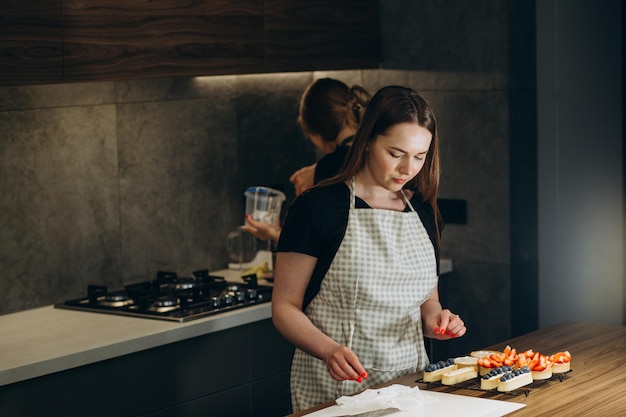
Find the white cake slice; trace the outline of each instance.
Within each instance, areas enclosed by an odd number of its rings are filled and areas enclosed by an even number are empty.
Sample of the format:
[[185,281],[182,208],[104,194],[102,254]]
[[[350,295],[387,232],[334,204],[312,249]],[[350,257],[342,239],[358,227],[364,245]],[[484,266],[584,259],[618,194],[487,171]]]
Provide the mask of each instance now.
[[484,390],[490,390],[498,388],[500,380],[503,375],[512,371],[512,367],[508,366],[503,366],[501,367],[495,368],[490,371],[486,374],[481,377],[481,384],[480,388]]
[[505,374],[502,376],[498,385],[497,390],[501,392],[508,392],[532,383],[533,381],[532,375],[528,367],[524,366],[524,367]]
[[452,385],[469,380],[478,376],[477,370],[473,367],[463,367],[443,374],[441,382],[444,385]]
[[449,359],[445,361],[441,361],[431,364],[427,365],[424,370],[423,377],[423,382],[433,382],[440,381],[444,373],[457,369],[457,365],[454,363],[454,359]]

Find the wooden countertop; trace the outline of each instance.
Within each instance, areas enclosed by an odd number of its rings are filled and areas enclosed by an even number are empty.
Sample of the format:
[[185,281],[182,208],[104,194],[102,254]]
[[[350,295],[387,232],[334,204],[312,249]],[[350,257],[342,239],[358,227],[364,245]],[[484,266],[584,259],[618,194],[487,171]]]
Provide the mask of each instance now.
[[[491,399],[523,403],[527,406],[509,415],[516,417],[526,417],[549,416],[553,417],[590,416],[626,416],[626,326],[573,322],[565,322],[508,340],[485,349],[503,350],[506,345],[514,346],[518,351],[530,349],[547,354],[568,350],[572,355],[571,372],[567,373],[562,381],[555,379],[532,388],[526,397],[523,393],[518,395],[503,394],[429,384],[415,383],[422,375],[421,371],[390,382],[413,386],[418,385],[421,389]],[[291,417],[302,416],[333,404],[331,402],[303,412],[292,414]]]

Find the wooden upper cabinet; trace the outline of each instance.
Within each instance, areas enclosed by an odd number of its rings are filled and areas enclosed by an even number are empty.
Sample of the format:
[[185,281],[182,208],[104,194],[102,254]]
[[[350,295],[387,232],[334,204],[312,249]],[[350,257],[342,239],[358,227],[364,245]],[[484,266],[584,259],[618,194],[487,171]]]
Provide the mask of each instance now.
[[47,83],[63,83],[62,13],[61,0],[3,0],[0,6],[0,85],[38,84]]
[[169,76],[189,76],[209,74],[232,74],[254,72],[264,65],[264,13],[263,0],[70,0],[64,0],[65,21],[64,26],[65,72],[67,81],[138,79]]
[[269,71],[288,71],[340,69],[377,68],[381,61],[379,26],[378,0],[265,0],[266,7],[267,67]]
[[380,59],[378,16],[378,0],[3,0],[0,10],[0,85],[143,79],[150,78],[291,71],[372,68],[378,67]]

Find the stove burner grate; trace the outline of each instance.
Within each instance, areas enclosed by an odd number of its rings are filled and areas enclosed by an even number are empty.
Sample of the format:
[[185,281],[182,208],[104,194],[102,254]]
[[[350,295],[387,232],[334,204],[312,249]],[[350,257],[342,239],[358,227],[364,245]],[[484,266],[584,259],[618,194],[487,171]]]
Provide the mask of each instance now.
[[159,271],[155,280],[126,285],[123,290],[109,292],[106,286],[89,284],[86,297],[66,301],[55,305],[56,308],[69,309],[183,322],[271,301],[271,286],[258,285],[256,281],[244,276],[244,283],[228,282],[223,277],[210,275],[208,270],[194,271],[193,277],[178,277],[175,272]]

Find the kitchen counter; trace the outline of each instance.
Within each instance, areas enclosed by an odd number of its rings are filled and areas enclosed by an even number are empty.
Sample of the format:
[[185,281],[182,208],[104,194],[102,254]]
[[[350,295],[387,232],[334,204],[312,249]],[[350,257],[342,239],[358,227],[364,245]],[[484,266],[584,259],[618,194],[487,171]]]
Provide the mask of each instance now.
[[[0,317],[0,386],[132,353],[266,319],[271,317],[271,303],[264,303],[229,312],[183,323],[98,313],[59,309],[49,306],[6,315]],[[230,281],[240,281],[239,271],[223,270],[212,272],[223,277]]]
[[[579,322],[566,322],[537,331],[485,348],[490,349],[503,350],[506,345],[517,348],[518,351],[530,349],[547,354],[568,350],[572,355],[571,372],[565,374],[563,381],[555,379],[532,388],[527,397],[523,394],[517,395],[503,394],[430,384],[416,383],[422,376],[422,371],[388,382],[412,386],[418,385],[420,389],[461,395],[522,403],[527,406],[509,415],[517,417],[535,417],[539,416],[564,417],[586,415],[611,416],[626,416],[626,397],[623,390],[626,385],[626,374],[624,370],[626,354],[626,326],[598,324]],[[291,417],[302,416],[335,404],[331,402],[303,412],[292,414]]]
[[[215,332],[271,318],[271,303],[265,303],[230,312],[182,323],[97,313],[59,309],[49,306],[6,315],[0,316],[0,386],[9,384],[129,354]],[[219,270],[211,272],[234,282],[241,281],[240,270]],[[452,272],[452,262],[448,259],[441,259],[441,274]]]

